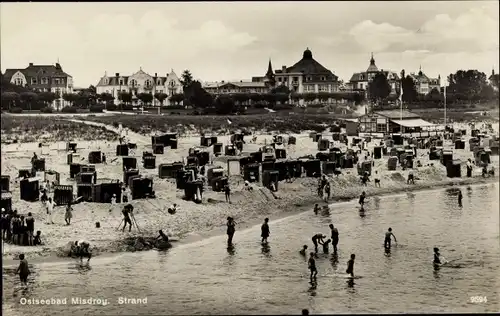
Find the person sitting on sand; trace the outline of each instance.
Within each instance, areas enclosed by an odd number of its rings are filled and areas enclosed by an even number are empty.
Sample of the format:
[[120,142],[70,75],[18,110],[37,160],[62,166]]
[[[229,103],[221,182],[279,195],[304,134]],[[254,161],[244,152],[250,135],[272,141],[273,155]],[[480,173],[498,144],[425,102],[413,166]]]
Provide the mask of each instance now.
[[413,170],[410,170],[408,176],[407,180],[407,184],[415,184],[414,179],[414,177]]
[[33,246],[42,245],[41,236],[41,232],[39,229],[36,233],[36,234],[33,239]]
[[160,240],[159,239],[163,241],[164,242],[169,242],[169,237],[161,230],[159,230],[159,235],[156,239],[156,240]]
[[169,214],[175,214],[177,209],[177,204],[174,203],[170,208],[167,209],[169,210],[167,210]]

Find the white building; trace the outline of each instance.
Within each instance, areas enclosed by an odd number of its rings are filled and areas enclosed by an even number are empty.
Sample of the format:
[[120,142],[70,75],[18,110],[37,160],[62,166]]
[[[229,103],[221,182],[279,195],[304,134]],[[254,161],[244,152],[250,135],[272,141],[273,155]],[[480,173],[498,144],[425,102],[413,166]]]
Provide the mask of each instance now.
[[208,92],[214,95],[226,94],[249,93],[259,93],[261,94],[269,92],[269,89],[264,82],[233,81],[229,82],[222,81],[220,82],[206,82],[202,84],[202,87]]
[[399,91],[400,81],[398,74],[396,72],[388,70],[380,69],[376,66],[374,58],[372,53],[369,66],[366,71],[358,72],[353,74],[349,82],[348,87],[349,90],[362,90],[366,92],[369,84],[378,73],[381,73],[385,75],[389,84],[391,87],[391,94],[395,94]]
[[[162,76],[158,76],[156,72],[154,76],[144,72],[141,67],[140,70],[129,76],[124,76],[117,73],[113,76],[108,76],[106,72],[99,82],[96,86],[96,93],[110,93],[115,99],[115,105],[120,103],[118,96],[120,92],[128,92],[133,94],[133,103],[137,105],[138,101],[135,95],[142,93],[149,93],[153,95],[157,93],[163,93],[169,96],[163,103],[163,105],[171,105],[170,96],[183,93],[183,87],[179,78],[173,70],[164,77]],[[158,106],[160,105],[159,101],[153,98],[153,106]]]
[[418,74],[412,73],[408,75],[413,79],[417,93],[421,94],[426,95],[434,89],[441,90],[440,87],[440,82],[441,80],[440,75],[436,78],[429,78],[426,74],[422,72],[421,67],[420,68]]

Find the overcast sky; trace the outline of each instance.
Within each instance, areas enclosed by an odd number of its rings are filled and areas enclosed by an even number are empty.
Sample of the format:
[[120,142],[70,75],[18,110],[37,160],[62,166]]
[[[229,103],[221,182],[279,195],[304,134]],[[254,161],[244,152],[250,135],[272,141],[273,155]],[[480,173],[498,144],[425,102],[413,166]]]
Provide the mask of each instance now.
[[354,72],[366,70],[369,64],[370,52],[374,52],[378,68],[418,73],[419,64],[430,77],[444,76],[459,69],[478,69],[490,75],[493,66],[498,71],[499,49],[499,1],[386,2],[300,2],[152,3],[2,3],[0,9],[1,69],[27,67],[29,62],[37,64],[53,64],[59,59],[63,69],[73,77],[76,86],[85,87],[96,83],[104,73],[132,74],[140,68],[151,74],[164,75],[172,69],[179,75],[185,69],[189,69],[196,78],[204,81],[239,80],[264,75],[271,57],[274,69],[292,65],[300,59],[306,47],[310,48],[316,60],[347,82]]

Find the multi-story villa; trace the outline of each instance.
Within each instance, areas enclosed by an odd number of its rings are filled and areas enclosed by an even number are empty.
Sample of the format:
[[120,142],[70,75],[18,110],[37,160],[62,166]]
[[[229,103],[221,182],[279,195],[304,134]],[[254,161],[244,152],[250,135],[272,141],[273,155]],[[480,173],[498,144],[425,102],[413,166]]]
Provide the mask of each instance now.
[[376,66],[374,58],[372,53],[369,66],[366,71],[354,73],[351,78],[348,84],[349,90],[361,90],[367,92],[369,84],[378,73],[383,73],[386,77],[391,88],[391,94],[397,94],[399,90],[400,84],[399,76],[396,72],[388,70],[380,69]]
[[425,95],[432,91],[434,89],[435,89],[440,92],[440,79],[441,81],[440,75],[436,78],[430,78],[425,74],[422,71],[420,66],[419,72],[416,74],[414,73],[410,73],[409,76],[414,80],[415,86],[417,93]]
[[[106,72],[105,73],[96,86],[96,91],[98,94],[105,93],[110,93],[115,98],[114,102],[116,104],[120,103],[118,96],[120,92],[127,92],[132,93],[134,105],[138,102],[136,95],[140,93],[149,93],[153,94],[160,93],[166,93],[169,97],[164,101],[163,105],[171,105],[170,96],[183,93],[183,87],[179,78],[173,70],[165,76],[158,76],[157,73],[153,76],[145,72],[141,69],[132,75],[122,75],[118,72],[113,76],[108,76]],[[153,105],[160,105],[157,99],[153,98]]]
[[59,110],[66,106],[71,105],[62,99],[64,93],[73,93],[73,77],[64,72],[59,62],[54,65],[35,65],[30,62],[28,67],[23,69],[6,69],[4,76],[5,79],[16,85],[22,86],[37,92],[54,92],[59,97],[51,104],[55,109]]

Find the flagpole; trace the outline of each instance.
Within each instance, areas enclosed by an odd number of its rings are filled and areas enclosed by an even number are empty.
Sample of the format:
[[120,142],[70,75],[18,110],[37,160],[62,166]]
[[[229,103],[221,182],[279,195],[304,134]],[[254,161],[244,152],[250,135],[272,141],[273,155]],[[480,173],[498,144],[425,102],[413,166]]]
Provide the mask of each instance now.
[[447,112],[446,114],[447,109],[446,104],[446,85],[445,83],[444,90],[444,125],[446,130],[446,128],[447,118],[446,116]]

